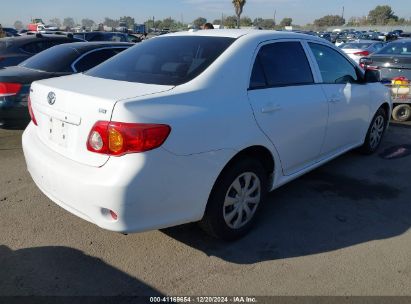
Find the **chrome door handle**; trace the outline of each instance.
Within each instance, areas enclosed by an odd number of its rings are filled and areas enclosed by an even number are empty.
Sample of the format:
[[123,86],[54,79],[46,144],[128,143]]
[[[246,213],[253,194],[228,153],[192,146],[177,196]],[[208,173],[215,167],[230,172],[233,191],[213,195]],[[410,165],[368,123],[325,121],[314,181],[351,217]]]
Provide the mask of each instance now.
[[263,113],[267,113],[274,112],[282,110],[282,107],[279,105],[268,104],[263,107],[262,106],[261,112]]

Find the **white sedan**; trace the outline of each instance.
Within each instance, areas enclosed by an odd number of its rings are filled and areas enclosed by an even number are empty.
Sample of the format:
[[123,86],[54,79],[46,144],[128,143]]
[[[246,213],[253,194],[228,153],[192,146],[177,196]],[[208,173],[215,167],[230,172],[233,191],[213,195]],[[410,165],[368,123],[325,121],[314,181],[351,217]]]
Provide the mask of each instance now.
[[150,230],[198,221],[207,232],[224,239],[232,239],[242,236],[253,224],[267,192],[273,190],[345,152],[358,147],[367,154],[377,150],[387,126],[392,106],[387,89],[351,62],[343,52],[322,39],[307,35],[283,32],[250,30],[205,30],[160,36],[137,45],[83,74],[36,82],[31,87],[29,107],[32,120],[23,135],[23,147],[28,170],[38,187],[53,201],[70,212],[105,229],[124,233]]

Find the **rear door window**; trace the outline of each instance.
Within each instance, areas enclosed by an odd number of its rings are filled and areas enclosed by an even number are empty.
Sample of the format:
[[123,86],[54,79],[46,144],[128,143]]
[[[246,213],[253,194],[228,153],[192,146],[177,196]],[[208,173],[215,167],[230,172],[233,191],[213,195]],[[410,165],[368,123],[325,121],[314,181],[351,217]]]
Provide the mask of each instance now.
[[357,73],[353,65],[342,55],[328,46],[310,42],[309,45],[313,53],[319,67],[322,77],[323,83],[335,84],[354,83],[358,81]]
[[279,86],[302,85],[314,83],[313,75],[307,58],[304,50],[300,42],[296,41],[290,42],[280,42],[264,45],[260,50],[256,58],[254,65],[250,83],[250,88],[260,88],[266,86],[270,87]]

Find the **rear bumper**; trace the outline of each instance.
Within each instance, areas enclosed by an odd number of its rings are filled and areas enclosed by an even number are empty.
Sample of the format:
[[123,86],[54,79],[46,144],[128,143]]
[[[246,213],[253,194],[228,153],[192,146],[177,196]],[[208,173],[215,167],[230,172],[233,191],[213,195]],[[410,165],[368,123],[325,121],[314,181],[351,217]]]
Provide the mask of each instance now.
[[[23,150],[28,170],[37,186],[54,202],[63,208],[79,217],[95,224],[102,228],[113,231],[127,233],[163,228],[189,222],[200,220],[203,214],[208,197],[216,177],[229,153],[223,152],[193,156],[176,156],[160,148],[146,153],[129,154],[122,157],[111,157],[103,167],[92,167],[75,162],[56,153],[43,144],[37,136],[35,127],[31,122],[23,134]],[[118,220],[113,220],[103,208],[112,210],[118,214]]]
[[23,129],[27,126],[30,121],[30,115],[29,115],[27,107],[12,107],[14,108],[9,108],[1,109],[0,107],[0,125],[9,126],[21,126]]

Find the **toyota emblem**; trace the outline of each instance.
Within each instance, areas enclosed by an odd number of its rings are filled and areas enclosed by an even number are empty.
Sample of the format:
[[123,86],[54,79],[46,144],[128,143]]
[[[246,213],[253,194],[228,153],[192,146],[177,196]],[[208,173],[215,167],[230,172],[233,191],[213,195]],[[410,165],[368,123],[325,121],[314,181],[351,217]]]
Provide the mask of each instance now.
[[397,58],[395,58],[393,59],[394,63],[399,63],[400,60]]
[[48,96],[47,97],[49,105],[53,105],[54,104],[56,100],[56,96],[54,92],[49,92]]

